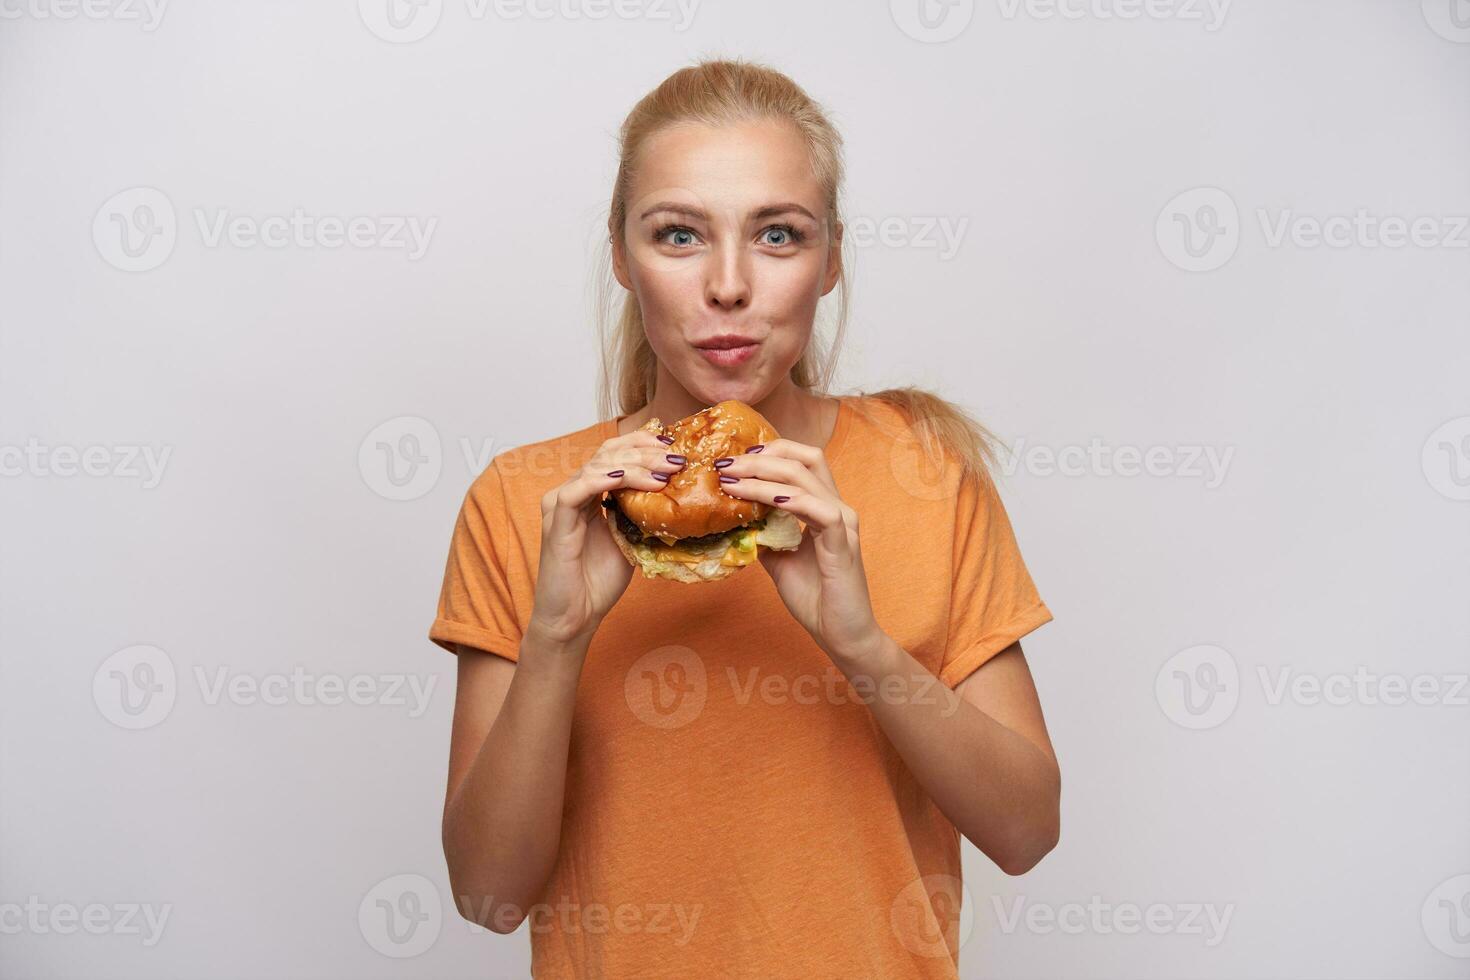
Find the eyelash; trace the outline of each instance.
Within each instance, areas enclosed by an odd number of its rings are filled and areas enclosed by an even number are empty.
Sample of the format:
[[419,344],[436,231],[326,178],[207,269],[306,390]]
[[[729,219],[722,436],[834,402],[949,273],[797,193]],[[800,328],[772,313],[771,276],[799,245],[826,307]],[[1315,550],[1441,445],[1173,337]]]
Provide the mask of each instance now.
[[[784,231],[791,239],[786,244],[800,244],[806,240],[806,234],[788,223],[776,223],[768,226],[762,230],[762,234],[774,229]],[[657,243],[663,243],[667,235],[675,231],[686,231],[692,234],[696,234],[690,227],[674,223],[669,223],[658,226],[653,233],[653,240]]]

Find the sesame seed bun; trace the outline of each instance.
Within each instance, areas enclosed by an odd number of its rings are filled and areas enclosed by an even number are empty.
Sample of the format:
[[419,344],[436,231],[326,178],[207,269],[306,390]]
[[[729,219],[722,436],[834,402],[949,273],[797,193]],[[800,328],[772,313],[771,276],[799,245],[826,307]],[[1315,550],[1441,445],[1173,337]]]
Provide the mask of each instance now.
[[[765,504],[732,496],[723,491],[714,459],[742,454],[750,447],[780,438],[773,426],[751,406],[738,400],[726,400],[667,426],[654,417],[642,428],[674,439],[667,452],[685,455],[688,464],[672,475],[665,489],[653,492],[621,487],[611,492],[604,510],[615,542],[626,557],[649,578],[660,577],[685,582],[719,580],[755,561],[759,546],[787,550],[800,546],[801,526],[792,514]],[[683,539],[700,539],[682,545]]]

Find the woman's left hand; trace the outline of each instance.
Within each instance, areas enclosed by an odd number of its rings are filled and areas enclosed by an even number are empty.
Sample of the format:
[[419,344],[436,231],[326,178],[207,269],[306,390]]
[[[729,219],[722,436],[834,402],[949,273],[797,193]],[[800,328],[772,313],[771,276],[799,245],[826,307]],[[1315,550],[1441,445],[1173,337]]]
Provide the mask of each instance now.
[[[874,616],[860,550],[857,512],[841,499],[821,449],[779,437],[756,450],[735,457],[719,468],[721,490],[734,497],[757,501],[791,513],[808,525],[799,548],[787,552],[760,548],[759,560],[770,575],[787,609],[832,659],[853,662],[871,649],[882,634]],[[738,477],[737,482],[727,482],[726,477]]]

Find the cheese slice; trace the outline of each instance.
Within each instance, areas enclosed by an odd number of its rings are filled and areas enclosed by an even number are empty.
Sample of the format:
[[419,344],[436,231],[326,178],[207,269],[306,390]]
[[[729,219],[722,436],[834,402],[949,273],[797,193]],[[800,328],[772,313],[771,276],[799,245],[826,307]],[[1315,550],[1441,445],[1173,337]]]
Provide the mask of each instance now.
[[645,545],[656,560],[686,564],[699,564],[718,557],[721,565],[734,566],[748,565],[756,561],[756,536],[754,532],[730,531],[727,547],[722,555],[713,549],[697,552],[657,541],[645,541]]

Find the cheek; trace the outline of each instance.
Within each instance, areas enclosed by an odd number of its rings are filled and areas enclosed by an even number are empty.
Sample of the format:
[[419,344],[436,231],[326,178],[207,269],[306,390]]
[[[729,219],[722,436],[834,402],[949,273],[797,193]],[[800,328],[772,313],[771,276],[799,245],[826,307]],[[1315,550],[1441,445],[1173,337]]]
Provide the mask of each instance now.
[[698,263],[686,260],[678,261],[651,250],[634,250],[629,259],[629,273],[646,319],[652,319],[657,314],[677,315],[678,311],[699,305],[703,294],[701,273]]
[[798,350],[803,348],[810,332],[820,298],[821,282],[821,261],[808,261],[807,255],[799,258],[776,263],[765,269],[756,289],[757,305],[774,325],[784,344],[789,343]]

